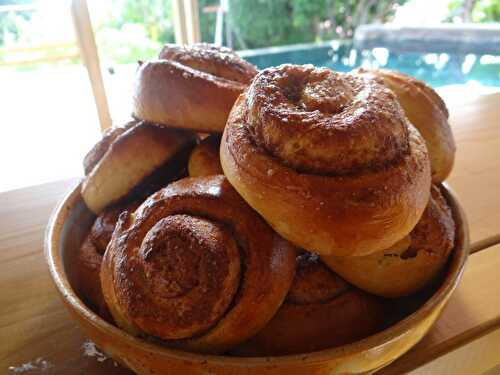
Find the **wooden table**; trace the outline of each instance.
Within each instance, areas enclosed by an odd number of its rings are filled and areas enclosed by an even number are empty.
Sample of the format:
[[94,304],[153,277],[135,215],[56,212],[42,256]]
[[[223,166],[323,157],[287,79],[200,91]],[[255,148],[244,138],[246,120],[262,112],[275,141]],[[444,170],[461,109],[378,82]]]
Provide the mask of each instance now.
[[[463,280],[431,332],[411,351],[380,373],[395,374],[411,371],[415,374],[463,374],[480,373],[500,364],[500,289],[498,285],[500,265],[500,244],[500,223],[500,93],[478,98],[472,102],[451,108],[451,120],[458,146],[455,169],[449,181],[457,193],[468,215],[474,252],[470,258]],[[24,370],[23,374],[130,374],[130,372],[117,366],[112,360],[98,355],[70,318],[57,295],[43,258],[43,242],[44,230],[51,210],[69,189],[79,182],[72,179],[0,194],[0,374]]]
[[457,144],[457,151],[454,169],[448,181],[451,186],[458,194],[467,214],[470,226],[473,250],[484,248],[496,243],[500,242],[500,93],[478,97],[476,100],[465,103],[450,108],[450,121]]

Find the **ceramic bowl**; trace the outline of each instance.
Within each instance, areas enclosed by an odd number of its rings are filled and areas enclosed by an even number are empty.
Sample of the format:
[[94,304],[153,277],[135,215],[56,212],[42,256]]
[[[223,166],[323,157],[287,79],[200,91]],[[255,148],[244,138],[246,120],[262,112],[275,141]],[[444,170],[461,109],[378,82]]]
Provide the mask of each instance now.
[[420,340],[429,330],[438,317],[457,285],[462,275],[469,250],[468,228],[465,215],[453,193],[445,187],[444,192],[452,209],[457,228],[456,246],[447,267],[439,281],[426,293],[420,293],[420,299],[411,310],[383,331],[352,344],[320,351],[286,356],[246,358],[242,357],[195,354],[172,349],[134,337],[102,319],[84,304],[78,294],[74,279],[74,259],[77,250],[91,226],[94,216],[86,207],[82,200],[79,185],[61,202],[52,215],[46,232],[45,253],[53,280],[66,306],[89,338],[93,340],[101,349],[120,363],[141,375],[152,374],[247,374],[258,375],[285,374],[289,375],[308,374],[320,375],[345,374],[356,374],[372,372],[387,365],[405,353]]

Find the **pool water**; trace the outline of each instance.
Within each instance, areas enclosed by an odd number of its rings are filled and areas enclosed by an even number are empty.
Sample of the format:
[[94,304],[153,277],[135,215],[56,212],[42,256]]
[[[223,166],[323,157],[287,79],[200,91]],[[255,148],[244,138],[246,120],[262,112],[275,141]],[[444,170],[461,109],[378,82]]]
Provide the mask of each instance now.
[[375,48],[371,50],[356,50],[351,45],[334,42],[329,43],[289,46],[256,50],[244,51],[240,54],[261,69],[267,67],[285,63],[304,64],[310,63],[319,66],[325,66],[337,71],[346,72],[358,67],[373,68],[386,68],[400,71],[422,80],[435,87],[476,82],[484,86],[500,87],[500,56],[467,54],[433,53],[424,53],[392,52],[385,48]]

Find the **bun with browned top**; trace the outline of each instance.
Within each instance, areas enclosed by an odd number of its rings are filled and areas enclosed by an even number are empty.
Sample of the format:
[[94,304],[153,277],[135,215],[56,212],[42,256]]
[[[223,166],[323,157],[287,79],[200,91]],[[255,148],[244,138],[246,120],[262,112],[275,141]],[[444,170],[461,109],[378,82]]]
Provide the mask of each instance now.
[[182,169],[181,165],[185,165],[191,149],[195,146],[196,134],[186,131],[166,128],[140,121],[124,129],[113,131],[111,139],[105,135],[104,140],[90,152],[85,164],[87,174],[82,184],[82,196],[89,209],[98,215],[107,207],[122,200],[128,196],[135,190],[140,190],[139,195],[150,194],[157,189],[141,189],[150,184],[163,186],[168,182],[178,177]]
[[191,153],[188,164],[188,172],[190,177],[206,176],[218,174],[223,174],[222,168],[220,162],[219,152],[220,144],[220,135],[212,134],[204,139],[195,147]]
[[299,247],[325,255],[350,256],[364,255],[387,248],[408,234],[418,221],[428,201],[430,188],[430,166],[425,144],[419,133],[407,120],[394,94],[375,80],[349,74],[336,73],[326,69],[307,66],[284,65],[261,71],[234,106],[221,142],[221,164],[228,179],[247,202],[266,219],[278,233]]
[[409,120],[418,130],[425,140],[430,155],[433,182],[438,183],[444,181],[450,173],[454,163],[455,147],[454,139],[448,119],[449,115],[446,105],[439,95],[429,86],[423,82],[407,75],[398,72],[382,69],[373,69],[369,70],[361,68],[355,71],[357,74],[378,79],[395,93]]
[[222,175],[209,177],[187,178],[173,183],[151,196],[132,214],[122,214],[103,259],[101,271],[101,282],[105,299],[118,326],[133,334],[159,338],[169,345],[198,352],[217,353],[225,351],[254,335],[273,317],[288,292],[295,271],[295,248],[277,235],[267,225],[241,198]]
[[139,121],[134,120],[128,122],[122,126],[115,126],[107,129],[103,132],[101,140],[98,141],[86,155],[83,161],[84,171],[85,175],[91,174],[92,170],[103,157],[109,149],[114,141],[121,135],[131,128],[137,125]]
[[100,280],[100,271],[102,260],[102,254],[92,241],[89,235],[87,236],[78,250],[76,261],[76,272],[77,288],[83,300],[104,319],[109,320],[110,314],[103,296]]
[[455,226],[451,211],[438,186],[433,186],[428,204],[421,218],[410,234],[389,248],[382,251],[365,256],[357,257],[323,257],[323,261],[344,278],[353,284],[371,293],[386,297],[398,297],[412,294],[429,284],[439,273],[445,265],[454,246],[455,232]]
[[177,128],[190,129],[207,132],[222,132],[224,128],[228,115],[238,95],[245,89],[257,71],[255,67],[241,58],[230,49],[202,43],[191,45],[177,45],[167,44],[160,53],[158,60],[150,61],[143,64],[138,69],[133,99],[134,114],[137,118]]
[[236,349],[236,354],[250,356],[283,355],[309,352],[347,344],[368,336],[380,330],[386,318],[384,306],[380,300],[351,286],[321,263],[318,256],[310,253],[303,253],[297,257],[297,271],[292,285],[285,301],[271,321],[262,330],[249,340]]
[[100,278],[100,270],[102,261],[102,257],[110,240],[120,213],[124,211],[129,211],[133,212],[138,206],[139,202],[135,201],[124,205],[117,205],[104,210],[95,220],[91,228],[89,233],[78,250],[77,261],[77,282],[78,288],[82,295],[84,300],[91,305],[94,310],[102,317],[110,321],[111,317],[102,293]]

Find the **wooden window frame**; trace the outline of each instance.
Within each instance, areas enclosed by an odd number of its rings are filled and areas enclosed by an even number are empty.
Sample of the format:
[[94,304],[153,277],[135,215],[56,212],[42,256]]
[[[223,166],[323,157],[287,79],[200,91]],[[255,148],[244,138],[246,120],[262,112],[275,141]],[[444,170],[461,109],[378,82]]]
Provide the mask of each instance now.
[[[71,10],[73,18],[74,26],[81,57],[88,72],[89,77],[99,118],[101,130],[103,131],[112,125],[112,122],[100,66],[100,62],[86,0],[71,0]],[[198,7],[198,0],[172,0],[173,13],[176,43],[182,44],[189,43],[196,43],[201,41]]]

